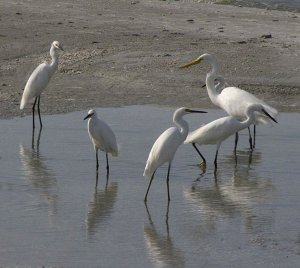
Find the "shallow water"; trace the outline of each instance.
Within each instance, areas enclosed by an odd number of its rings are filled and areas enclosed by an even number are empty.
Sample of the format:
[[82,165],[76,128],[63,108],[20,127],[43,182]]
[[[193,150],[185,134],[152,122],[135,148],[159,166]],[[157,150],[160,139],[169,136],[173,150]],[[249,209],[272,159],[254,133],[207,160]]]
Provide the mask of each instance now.
[[[293,8],[298,9],[300,8],[300,4],[299,0],[256,0],[256,2],[263,4],[267,6],[273,7],[276,8]],[[249,0],[248,2],[251,2],[252,0],[251,1]]]
[[[300,1],[298,0],[235,0],[230,2],[234,3],[233,4],[242,6],[246,6],[263,8],[267,8],[279,10],[293,11],[298,12],[300,11]],[[228,3],[228,1],[224,0],[225,1],[219,0],[213,0],[210,2],[224,3]]]
[[[281,113],[278,124],[273,127],[258,127],[257,146],[251,158],[247,146],[247,130],[241,134],[236,164],[232,152],[234,140],[230,138],[221,146],[218,171],[215,177],[212,164],[216,146],[203,146],[201,150],[208,160],[207,172],[203,174],[198,166],[199,158],[190,145],[180,147],[173,162],[170,181],[171,201],[168,209],[165,179],[167,165],[158,170],[148,197],[148,209],[144,204],[143,199],[148,182],[142,175],[147,156],[153,142],[161,132],[172,124],[173,108],[146,106],[131,106],[122,108],[107,108],[97,109],[99,115],[110,124],[116,135],[121,148],[119,157],[111,160],[111,173],[107,182],[105,174],[105,156],[100,152],[100,167],[98,187],[96,189],[95,155],[86,130],[86,122],[82,120],[87,111],[53,116],[44,116],[44,127],[37,147],[38,132],[35,136],[35,143],[32,149],[31,117],[1,120],[0,199],[0,266],[21,267],[53,266],[58,267],[298,267],[300,259],[300,216],[299,201],[300,183],[299,148],[299,113]],[[184,116],[193,128],[224,115],[221,110],[208,110],[208,114],[196,114]]]

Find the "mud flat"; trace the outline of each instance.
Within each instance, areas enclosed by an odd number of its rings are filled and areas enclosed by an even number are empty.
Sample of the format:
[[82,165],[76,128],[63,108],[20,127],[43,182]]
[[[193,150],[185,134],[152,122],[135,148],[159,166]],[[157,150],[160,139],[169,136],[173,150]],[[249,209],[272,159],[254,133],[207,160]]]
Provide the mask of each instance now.
[[66,51],[61,55],[59,68],[42,97],[42,112],[50,114],[55,113],[62,113],[95,107],[118,106],[137,104],[154,104],[172,106],[190,106],[208,108],[213,107],[207,96],[206,90],[201,88],[210,67],[205,64],[186,70],[181,70],[177,67],[203,53],[214,53],[219,59],[222,73],[229,85],[239,86],[254,93],[282,111],[300,111],[300,105],[300,60],[299,56],[300,40],[300,14],[290,12],[243,7],[202,3],[195,1],[114,1],[110,0],[96,1],[41,1],[34,0],[29,2],[11,1],[1,1],[0,66],[0,114],[1,118],[30,114],[32,107],[27,107],[23,112],[19,112],[19,103],[25,83],[32,70],[41,62],[49,59],[50,43],[54,40],[60,41]]

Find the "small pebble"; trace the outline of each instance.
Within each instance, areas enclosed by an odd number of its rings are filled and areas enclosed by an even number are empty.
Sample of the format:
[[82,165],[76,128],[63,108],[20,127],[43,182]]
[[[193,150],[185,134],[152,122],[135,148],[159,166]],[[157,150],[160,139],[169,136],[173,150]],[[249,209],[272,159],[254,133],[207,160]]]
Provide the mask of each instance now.
[[265,34],[261,36],[261,38],[268,39],[272,38],[272,35],[270,34]]

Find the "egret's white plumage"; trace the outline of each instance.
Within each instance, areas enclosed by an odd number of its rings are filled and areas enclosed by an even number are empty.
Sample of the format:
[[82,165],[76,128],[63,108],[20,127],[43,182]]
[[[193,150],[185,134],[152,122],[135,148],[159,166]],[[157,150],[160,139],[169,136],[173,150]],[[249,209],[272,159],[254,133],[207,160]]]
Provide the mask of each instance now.
[[192,113],[204,113],[206,112],[191,110],[184,107],[175,110],[173,117],[173,121],[176,127],[172,127],[163,132],[154,143],[150,152],[148,158],[144,172],[144,177],[151,177],[147,191],[145,197],[145,202],[147,199],[148,191],[149,191],[156,169],[165,163],[169,163],[167,178],[168,200],[170,200],[169,189],[169,175],[171,163],[178,148],[182,144],[186,138],[188,133],[188,123],[182,118],[185,114]]
[[251,104],[246,107],[246,120],[242,121],[238,121],[235,117],[231,116],[223,117],[213,121],[189,133],[184,143],[186,144],[189,143],[193,144],[193,145],[203,160],[204,167],[206,162],[203,156],[197,148],[195,144],[201,145],[212,144],[217,144],[215,159],[215,167],[217,167],[217,159],[218,151],[222,142],[232,135],[250,126],[260,114],[263,114],[271,120],[277,123],[277,121],[267,112],[262,104]]
[[[48,85],[49,81],[56,70],[58,66],[58,50],[63,50],[62,47],[58,41],[55,41],[51,43],[50,54],[52,59],[51,63],[45,62],[41,64],[33,71],[28,80],[25,86],[22,97],[20,105],[21,111],[26,106],[28,102],[35,98],[33,109],[33,117],[34,115],[34,109],[38,97],[38,107],[40,122],[41,123],[40,113],[39,108],[40,96],[42,92],[46,87]],[[33,119],[33,128],[34,126],[34,117]]]
[[225,88],[225,83],[226,85],[224,77],[220,75],[219,75],[215,78],[215,82],[217,82],[217,84],[215,86],[216,92],[220,92],[219,93]]
[[171,127],[163,132],[154,143],[149,155],[143,175],[143,176],[147,177],[151,177],[157,168],[167,162],[172,162],[174,155],[178,148],[183,142],[187,134],[184,129],[180,129],[177,127]]
[[88,122],[88,132],[91,140],[94,146],[94,148],[96,152],[96,157],[97,171],[99,166],[98,161],[98,149],[106,153],[107,166],[107,172],[109,172],[108,156],[107,155],[109,153],[114,157],[118,156],[118,148],[116,138],[114,133],[111,129],[109,125],[105,122],[99,119],[95,110],[92,109],[88,111],[88,115],[83,119],[89,119]]
[[[219,67],[218,63],[216,59],[213,55],[207,54],[203,54],[195,60],[185,65],[181,66],[181,68],[185,68],[199,63],[202,61],[206,61],[211,64],[212,68],[211,72],[208,73],[206,77],[206,85],[208,94],[210,98],[213,103],[221,108],[229,114],[239,120],[245,120],[247,116],[246,115],[246,110],[249,105],[254,104],[260,104],[265,108],[263,109],[275,119],[279,111],[262,101],[252,94],[239,88],[235,87],[225,87],[222,80],[217,88],[215,85],[215,81],[217,80],[223,79],[223,77],[219,75]],[[272,121],[265,115],[260,113],[256,113],[255,118],[253,122],[256,125],[260,123],[268,124]]]

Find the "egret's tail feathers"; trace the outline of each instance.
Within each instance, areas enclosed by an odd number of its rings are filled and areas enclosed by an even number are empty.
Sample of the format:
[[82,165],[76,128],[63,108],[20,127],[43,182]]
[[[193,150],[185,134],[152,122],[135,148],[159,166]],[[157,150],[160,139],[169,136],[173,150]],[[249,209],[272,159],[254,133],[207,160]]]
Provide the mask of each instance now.
[[[184,144],[188,144],[194,142],[194,139],[198,136],[197,134],[199,131],[199,129],[195,129],[197,130],[194,130],[188,133],[188,134],[184,142]],[[206,124],[202,124],[201,127],[205,125]]]
[[195,132],[190,132],[186,138],[184,142],[184,144],[188,144],[192,142],[193,138],[193,133]]
[[189,144],[190,142],[188,138],[184,141],[184,144]]
[[112,153],[113,158],[114,157],[117,157],[118,156],[121,149],[121,148],[120,144],[117,144],[116,149],[115,147]]
[[20,105],[20,110],[23,110],[26,104],[26,102],[24,98],[22,98]]
[[115,148],[110,148],[110,150],[106,151],[110,153],[112,157],[117,157],[118,155],[118,148],[117,147]]
[[150,177],[150,172],[149,171],[145,169],[143,175],[143,176],[147,178],[148,177]]
[[152,167],[151,164],[150,164],[147,162],[143,175],[145,177],[146,177],[150,178],[154,172]]
[[184,144],[189,144],[190,142],[190,136],[188,135],[184,142]]
[[117,157],[119,153],[119,146],[117,144],[113,144],[115,145],[111,145],[109,148],[105,148],[107,149],[106,151],[110,153],[112,157]]
[[112,157],[117,157],[118,155],[118,150],[111,152]]

